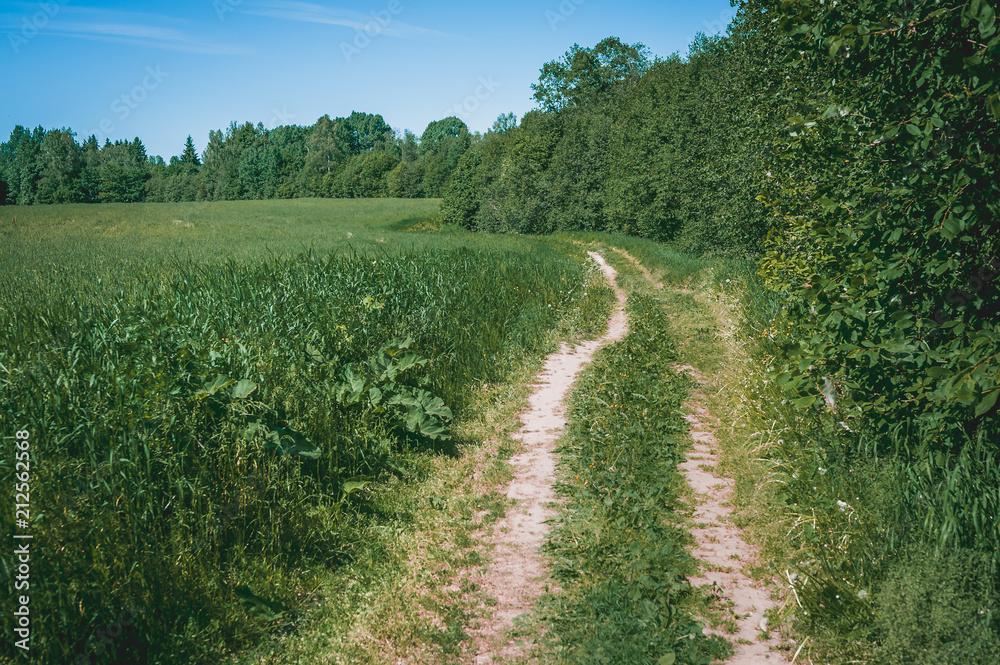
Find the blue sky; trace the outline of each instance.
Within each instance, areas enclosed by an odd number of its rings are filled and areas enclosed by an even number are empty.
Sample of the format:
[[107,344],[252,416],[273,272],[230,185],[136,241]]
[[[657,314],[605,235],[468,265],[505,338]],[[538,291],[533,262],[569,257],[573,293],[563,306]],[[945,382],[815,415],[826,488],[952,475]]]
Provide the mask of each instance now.
[[0,69],[8,80],[0,106],[0,141],[5,140],[15,125],[72,128],[80,141],[93,132],[102,140],[141,137],[149,153],[168,157],[181,152],[186,135],[191,134],[200,153],[206,145],[209,130],[225,128],[231,121],[310,125],[321,115],[344,116],[355,110],[381,114],[392,127],[420,134],[430,121],[457,114],[475,131],[486,131],[500,113],[514,112],[520,117],[533,107],[530,85],[537,81],[540,66],[563,55],[574,43],[590,47],[609,35],[648,46],[654,55],[684,54],[697,31],[714,34],[724,29],[735,13],[727,0],[659,2],[631,0],[512,0],[504,3],[432,2],[425,0],[375,0],[351,3],[322,0],[177,0],[167,3],[83,0],[54,0],[38,3],[0,1]]

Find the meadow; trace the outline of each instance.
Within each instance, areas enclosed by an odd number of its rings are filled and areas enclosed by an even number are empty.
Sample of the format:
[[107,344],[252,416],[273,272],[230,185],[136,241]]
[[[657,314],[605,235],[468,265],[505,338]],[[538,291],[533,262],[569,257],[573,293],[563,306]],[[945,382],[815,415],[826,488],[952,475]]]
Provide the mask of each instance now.
[[[33,655],[42,662],[208,662],[276,631],[289,630],[312,598],[318,571],[348,563],[365,547],[364,528],[381,517],[363,497],[372,484],[420,476],[425,457],[453,454],[459,444],[450,427],[473,407],[479,386],[506,383],[526,359],[541,357],[555,339],[593,331],[610,308],[611,292],[600,284],[575,245],[514,237],[492,237],[440,228],[432,201],[300,201],[281,202],[5,208],[0,255],[7,276],[0,288],[0,428],[12,443],[15,431],[30,432],[30,531],[38,549],[32,561]],[[0,461],[0,478],[14,483],[13,454]],[[14,532],[13,514],[3,514],[3,529]],[[10,625],[4,649],[13,654]]]
[[[919,432],[873,433],[842,392],[803,407],[778,384],[781,357],[806,336],[786,311],[788,294],[767,287],[750,260],[700,258],[648,239],[579,231],[542,237],[477,234],[441,223],[436,201],[302,199],[286,201],[7,207],[0,223],[0,431],[6,441],[0,477],[14,487],[17,431],[30,433],[30,521],[21,528],[4,512],[3,529],[34,535],[31,564],[32,652],[39,662],[148,663],[381,662],[371,637],[425,650],[432,662],[462,662],[482,601],[458,573],[482,565],[478,531],[504,514],[503,492],[482,492],[474,478],[483,475],[502,488],[516,447],[506,438],[530,377],[557,342],[600,333],[615,298],[585,253],[594,248],[615,259],[630,296],[631,334],[600,353],[575,390],[561,456],[562,515],[545,548],[561,591],[546,594],[513,636],[536,639],[545,662],[644,662],[672,649],[677,662],[701,663],[729,653],[729,646],[700,634],[703,623],[725,624],[713,598],[685,582],[697,570],[682,514],[686,493],[675,468],[687,451],[687,428],[680,416],[691,382],[673,368],[689,363],[717,381],[707,407],[731,427],[719,429],[724,472],[735,480],[736,520],[762,554],[747,570],[786,589],[780,609],[768,615],[800,657],[819,661],[989,663],[998,646],[996,445],[984,434],[951,451],[934,448]],[[11,558],[4,558],[8,599],[15,595]],[[9,623],[0,659],[15,658]],[[646,274],[611,248],[628,251]]]

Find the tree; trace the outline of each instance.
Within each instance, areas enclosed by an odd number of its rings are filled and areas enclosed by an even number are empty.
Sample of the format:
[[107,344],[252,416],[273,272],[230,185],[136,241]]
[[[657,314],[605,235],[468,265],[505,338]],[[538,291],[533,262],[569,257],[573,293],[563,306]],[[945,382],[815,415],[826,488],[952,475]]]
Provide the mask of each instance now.
[[347,198],[376,198],[388,196],[388,176],[398,164],[397,160],[385,151],[377,150],[349,158],[340,171],[327,177],[326,188],[333,196]]
[[417,161],[419,154],[419,146],[416,135],[409,130],[405,130],[403,139],[400,146],[400,157],[403,162],[413,162]]
[[224,134],[220,131],[210,132],[209,141],[204,154],[203,168],[204,172],[202,180],[203,197],[210,200],[232,200],[241,198],[240,165],[244,152],[265,139],[267,133],[261,122],[256,126],[249,122],[239,125],[233,121]]
[[81,197],[80,186],[80,175],[82,163],[82,152],[71,131],[65,129],[48,131],[44,137],[38,157],[39,180],[36,203],[65,203],[78,201]]
[[267,142],[261,142],[252,146],[243,152],[239,165],[239,190],[242,199],[265,199],[274,198],[279,186],[279,162],[280,158],[276,149]]
[[489,131],[495,133],[502,134],[517,127],[517,116],[513,112],[505,114],[501,114],[496,120]]
[[195,149],[194,143],[191,135],[188,135],[183,152],[182,153],[179,160],[181,163],[190,165],[196,167],[200,166],[201,162]]
[[124,140],[117,141],[113,144],[107,141],[101,151],[101,164],[99,174],[99,184],[98,201],[110,203],[123,203],[140,202],[145,199],[146,189],[145,185],[150,176],[149,166],[145,148],[137,137],[132,143]]
[[101,149],[95,135],[91,134],[81,146],[81,163],[80,192],[81,202],[94,203],[99,201],[100,181]]
[[630,45],[625,44],[615,37],[608,37],[591,49],[582,48],[576,44],[561,59],[547,63],[542,68],[539,82],[532,85],[535,100],[544,111],[555,111],[573,105],[580,105],[600,99],[620,84],[637,81],[645,72],[650,64],[647,50],[642,44]]
[[279,184],[275,195],[280,198],[294,198],[305,194],[304,172],[311,129],[296,125],[278,126],[269,132],[270,143],[276,151],[278,156],[278,178]]
[[8,196],[15,205],[29,205],[35,202],[38,182],[40,175],[39,155],[46,132],[41,126],[32,131],[19,125],[14,128],[8,141],[0,145],[0,171],[9,188]]
[[448,139],[459,139],[467,146],[470,141],[468,127],[463,121],[456,117],[452,116],[441,120],[431,122],[420,137],[419,153],[424,154],[430,152],[442,152],[449,144]]
[[353,134],[354,152],[356,153],[369,151],[379,146],[391,143],[394,136],[393,130],[385,121],[381,115],[375,115],[354,111],[345,121],[346,125]]
[[447,183],[459,160],[471,145],[471,137],[467,125],[457,117],[449,117],[442,120],[431,122],[425,130],[420,139],[419,153],[422,166],[423,189],[427,196],[438,197],[443,194]]
[[328,186],[331,176],[336,173],[342,163],[354,150],[356,143],[356,136],[344,119],[331,120],[328,115],[323,115],[315,124],[307,142],[307,151],[304,162],[305,182],[306,191],[312,196],[328,196]]

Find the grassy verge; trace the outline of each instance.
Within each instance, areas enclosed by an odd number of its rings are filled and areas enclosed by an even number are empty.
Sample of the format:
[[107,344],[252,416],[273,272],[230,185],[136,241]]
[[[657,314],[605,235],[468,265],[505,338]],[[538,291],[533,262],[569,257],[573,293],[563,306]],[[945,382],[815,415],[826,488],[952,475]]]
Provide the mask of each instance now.
[[325,572],[318,583],[323,602],[301,624],[293,635],[277,636],[272,643],[238,657],[234,662],[245,664],[339,663],[376,664],[391,662],[439,664],[468,662],[473,648],[469,630],[489,612],[489,602],[476,582],[490,554],[479,544],[482,537],[508,509],[505,489],[513,474],[508,461],[516,449],[508,434],[516,427],[519,409],[528,392],[526,382],[538,367],[536,362],[527,363],[512,383],[488,388],[472,411],[473,419],[456,424],[456,438],[460,440],[454,456],[428,456],[422,459],[420,473],[373,487],[364,497],[364,506],[370,513],[364,532],[365,548],[346,567]]
[[873,438],[865,434],[864,416],[844,407],[841,395],[832,390],[833,409],[822,401],[812,408],[795,408],[774,378],[785,350],[802,342],[802,332],[782,315],[781,295],[766,290],[751,266],[733,266],[716,280],[718,303],[734,315],[727,342],[741,365],[730,381],[734,421],[755,458],[759,486],[738,486],[738,502],[758,509],[741,512],[742,520],[792,592],[783,617],[793,626],[799,662],[865,662],[903,665],[941,663],[983,665],[995,663],[1000,641],[996,617],[1000,607],[1000,578],[995,561],[996,514],[992,506],[997,484],[995,445],[971,440],[964,450],[928,455],[919,433],[903,431],[893,440]]

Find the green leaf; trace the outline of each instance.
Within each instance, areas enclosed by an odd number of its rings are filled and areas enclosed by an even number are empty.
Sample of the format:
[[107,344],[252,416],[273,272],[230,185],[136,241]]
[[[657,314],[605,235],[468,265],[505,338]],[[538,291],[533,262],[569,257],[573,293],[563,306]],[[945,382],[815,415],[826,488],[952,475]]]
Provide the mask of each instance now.
[[212,380],[205,383],[202,389],[198,390],[195,394],[195,399],[202,399],[214,395],[219,391],[235,383],[235,381],[221,374],[219,374]]
[[955,238],[963,229],[961,222],[955,215],[951,215],[944,220],[942,225],[944,234],[946,238],[951,239]]
[[342,490],[343,496],[347,497],[362,491],[374,481],[374,477],[364,476],[358,476],[347,480],[343,483]]
[[277,450],[279,454],[299,457],[309,459],[319,459],[322,453],[321,449],[314,445],[301,433],[289,428],[277,428],[268,432],[266,437],[268,442],[264,448],[268,450]]
[[815,402],[817,398],[816,396],[809,396],[797,399],[793,402],[793,406],[798,409],[807,408],[812,406]]
[[995,389],[986,395],[986,396],[977,407],[975,413],[975,417],[980,417],[989,411],[994,408],[1000,396],[1000,389]]
[[995,93],[988,98],[988,105],[991,112],[995,119],[1000,120],[1000,93]]
[[322,354],[320,350],[311,344],[306,344],[306,352],[310,359],[318,363],[325,363],[328,359]]
[[674,665],[676,662],[676,655],[673,651],[662,656],[658,661],[657,665]]
[[243,399],[247,397],[257,389],[258,385],[255,383],[247,379],[241,379],[234,387],[232,391],[232,397],[235,399]]

